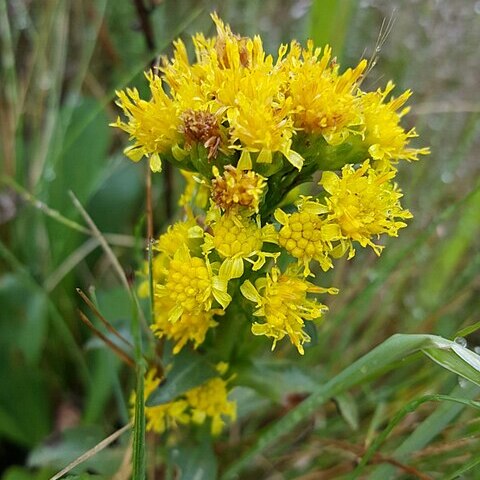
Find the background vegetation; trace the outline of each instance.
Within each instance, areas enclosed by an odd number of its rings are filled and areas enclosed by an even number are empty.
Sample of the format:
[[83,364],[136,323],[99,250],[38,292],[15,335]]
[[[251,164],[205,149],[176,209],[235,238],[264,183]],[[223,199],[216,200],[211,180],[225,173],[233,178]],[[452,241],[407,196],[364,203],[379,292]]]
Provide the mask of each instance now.
[[[378,58],[363,87],[374,90],[394,78],[398,93],[410,87],[415,93],[406,126],[415,124],[420,135],[418,146],[430,145],[433,153],[419,163],[402,165],[399,180],[405,192],[405,204],[416,217],[378,260],[371,252],[359,252],[354,262],[340,263],[322,284],[340,287],[342,294],[330,302],[330,315],[303,359],[289,346],[261,360],[272,378],[267,398],[250,389],[237,389],[240,422],[216,443],[216,456],[200,453],[212,462],[200,478],[208,478],[217,461],[222,469],[257,439],[261,430],[295,406],[306,395],[394,333],[434,333],[453,339],[461,329],[479,323],[480,263],[480,102],[478,97],[480,26],[480,2],[456,0],[267,1],[121,0],[0,0],[1,63],[0,306],[0,465],[3,480],[46,479],[128,421],[128,399],[135,376],[81,321],[77,309],[88,311],[75,287],[90,293],[104,317],[128,336],[131,313],[130,303],[110,261],[69,196],[72,190],[100,229],[132,283],[144,259],[145,211],[144,169],[122,157],[123,137],[107,125],[117,117],[113,91],[132,85],[145,89],[142,73],[159,53],[168,54],[172,39],[199,31],[213,34],[209,13],[214,10],[244,36],[260,33],[268,50],[274,53],[279,42],[312,37],[319,46],[329,41],[345,69],[363,56]],[[369,380],[328,402],[292,432],[277,439],[274,447],[264,450],[239,478],[292,479],[369,478],[480,478],[480,421],[471,400],[479,397],[480,388],[444,370],[422,356],[412,356],[388,373]],[[82,477],[129,478],[128,434],[75,470]],[[183,182],[169,171],[152,179],[155,231],[160,233],[177,214],[175,202]],[[480,337],[474,328],[463,332],[469,347],[479,351]],[[173,478],[173,471],[161,466],[155,471],[150,460],[149,478]],[[370,446],[371,457],[366,469],[349,477]],[[181,459],[185,451],[170,451],[171,458]],[[197,462],[184,458],[194,471]],[[149,12],[138,13],[143,4]]]

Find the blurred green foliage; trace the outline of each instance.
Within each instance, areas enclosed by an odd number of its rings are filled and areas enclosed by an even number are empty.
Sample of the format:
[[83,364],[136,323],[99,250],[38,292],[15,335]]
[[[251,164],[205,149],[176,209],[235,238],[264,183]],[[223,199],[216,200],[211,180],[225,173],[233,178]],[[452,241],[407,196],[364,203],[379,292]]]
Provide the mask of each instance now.
[[[379,57],[362,87],[376,89],[392,77],[398,84],[396,93],[413,88],[412,112],[405,120],[420,132],[419,145],[431,145],[432,155],[416,165],[402,165],[399,180],[415,218],[379,259],[363,251],[353,263],[342,262],[322,283],[339,287],[343,294],[330,301],[330,313],[301,362],[286,349],[276,351],[278,363],[272,363],[270,354],[257,362],[249,380],[253,389],[237,389],[242,435],[219,440],[216,458],[209,445],[199,442],[193,449],[168,451],[169,462],[185,465],[183,478],[194,478],[198,463],[204,460],[206,478],[213,478],[219,460],[223,468],[258,438],[260,429],[292,408],[319,384],[323,384],[393,333],[432,333],[454,338],[458,330],[478,322],[480,278],[480,180],[478,159],[480,116],[476,80],[480,75],[477,50],[480,39],[480,16],[477,2],[420,0],[382,1],[231,0],[224,2],[184,0],[146,0],[155,48],[148,50],[134,1],[0,0],[1,61],[0,128],[0,379],[0,467],[5,469],[2,480],[45,479],[128,421],[128,400],[135,375],[81,323],[76,309],[88,310],[75,292],[75,286],[87,290],[106,319],[127,336],[130,329],[131,306],[98,242],[92,239],[67,192],[73,191],[101,230],[132,282],[144,256],[144,168],[126,161],[121,152],[124,139],[107,126],[118,115],[113,102],[114,90],[134,85],[144,90],[143,72],[159,53],[169,53],[171,41],[179,35],[185,39],[195,31],[214,32],[208,14],[215,9],[236,31],[246,35],[261,34],[267,48],[274,54],[278,43],[311,37],[318,43],[330,42],[345,68],[362,57]],[[316,414],[266,452],[269,460],[252,463],[244,478],[349,478],[355,462],[402,408],[432,392],[468,399],[479,398],[477,389],[431,363],[414,356],[385,375],[366,382],[316,409]],[[478,478],[479,414],[464,404],[446,402],[424,402],[402,417],[366,466],[369,478],[419,478],[418,473],[441,479],[469,465],[462,478]],[[72,478],[109,478],[119,470],[129,442],[127,436],[89,460]],[[182,189],[182,180],[172,174],[153,177],[155,232],[163,232],[168,222],[168,206]],[[382,22],[394,23],[380,51],[376,51]],[[480,347],[480,337],[475,330],[466,337],[471,348]],[[167,467],[152,473],[150,478],[171,478]],[[261,381],[271,376],[271,387]]]

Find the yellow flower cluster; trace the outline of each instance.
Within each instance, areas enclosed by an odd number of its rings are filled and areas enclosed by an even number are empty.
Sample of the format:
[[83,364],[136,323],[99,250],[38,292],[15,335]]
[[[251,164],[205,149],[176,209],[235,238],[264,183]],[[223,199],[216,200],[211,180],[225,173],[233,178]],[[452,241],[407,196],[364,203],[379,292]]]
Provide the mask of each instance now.
[[[202,253],[200,247],[203,241],[204,231],[192,219],[185,222],[179,222],[169,228],[167,232],[161,236],[155,246],[158,253],[153,259],[154,305],[155,320],[151,328],[160,338],[165,337],[174,341],[174,353],[178,353],[189,340],[197,347],[203,343],[208,329],[217,326],[214,315],[222,315],[231,300],[226,283],[218,277],[218,265],[212,265]],[[141,292],[146,296],[148,289],[144,282],[141,286]]]
[[[146,426],[147,431],[153,431],[160,434],[167,430],[191,423],[200,425],[210,420],[212,436],[220,434],[224,426],[224,418],[228,417],[234,421],[236,416],[236,404],[227,399],[228,391],[227,382],[219,376],[212,378],[199,386],[187,391],[174,400],[167,403],[145,408]],[[158,388],[161,382],[155,369],[150,369],[147,373],[144,384],[144,396],[145,400]],[[133,394],[130,402],[133,406],[135,402],[135,394]]]
[[[244,273],[244,260],[251,263],[253,271],[259,270],[265,263],[267,258],[275,258],[280,254],[261,251],[264,242],[277,243],[277,234],[273,225],[268,224],[261,228],[259,217],[255,220],[235,210],[226,211],[223,215],[219,208],[213,207],[207,216],[207,224],[211,226],[212,234],[206,233],[203,247],[206,253],[215,250],[222,260],[219,272],[220,278],[227,281],[233,278],[240,278]],[[252,257],[257,257],[254,261]]]
[[[147,157],[153,170],[160,170],[160,157],[178,167],[186,179],[186,189],[180,200],[187,219],[170,227],[156,242],[152,274],[155,316],[152,329],[157,336],[169,340],[175,355],[188,345],[207,354],[222,342],[222,333],[250,316],[248,327],[255,336],[267,336],[275,345],[286,337],[302,355],[309,338],[306,322],[319,323],[327,309],[315,296],[338,293],[336,288],[319,288],[312,281],[321,272],[333,268],[335,259],[345,256],[352,258],[357,247],[370,247],[378,256],[384,247],[377,242],[382,235],[396,237],[412,214],[401,206],[402,192],[394,181],[399,160],[417,160],[429,150],[408,145],[417,134],[413,128],[406,132],[401,124],[410,90],[392,98],[393,83],[373,92],[363,92],[359,86],[368,66],[365,60],[342,72],[328,45],[322,50],[309,41],[304,49],[298,42],[280,46],[276,57],[265,53],[260,37],[248,38],[237,35],[214,14],[217,36],[209,39],[200,34],[194,36],[195,61],[190,61],[183,41],[175,41],[173,58],[163,60],[161,69],[146,74],[152,97],[144,101],[134,88],[118,94],[118,102],[127,120],[118,119],[113,125],[129,133],[132,144],[124,151],[134,162]],[[215,378],[171,403],[148,409],[149,427],[162,432],[169,424],[199,422],[210,416],[214,432],[221,430],[222,420],[214,412],[233,417],[233,408],[226,403],[226,386]],[[321,193],[292,200],[289,194],[300,184],[312,181],[316,173]],[[149,289],[144,283],[141,288],[145,294]]]
[[378,256],[383,247],[374,244],[371,239],[385,233],[390,236],[397,236],[399,229],[408,226],[402,220],[411,218],[412,214],[400,206],[399,200],[402,195],[396,184],[390,182],[396,173],[391,170],[380,173],[371,168],[367,159],[357,170],[350,165],[343,167],[341,177],[333,172],[324,172],[320,183],[328,194],[325,200],[327,209],[326,214],[326,222],[332,222],[339,227],[342,237],[340,242],[343,250],[349,249],[349,257],[353,256],[355,252],[352,242],[356,240],[362,247],[371,246]]
[[326,293],[335,294],[339,291],[333,288],[327,289],[316,286],[288,270],[284,274],[275,266],[265,278],[260,278],[255,282],[255,286],[247,279],[241,287],[242,294],[249,300],[257,304],[257,310],[252,314],[257,317],[263,317],[265,323],[254,323],[252,329],[253,335],[264,335],[274,339],[272,350],[278,341],[287,335],[300,353],[304,354],[303,343],[310,341],[310,337],[303,330],[305,320],[319,320],[328,308],[314,300],[307,298],[307,293]]
[[262,176],[251,170],[243,170],[236,168],[231,165],[224,166],[224,172],[221,176],[217,167],[213,168],[214,177],[211,182],[212,196],[214,203],[224,210],[229,210],[239,206],[246,207],[245,211],[250,214],[258,213],[259,205],[266,185],[265,180]]
[[[160,157],[175,162],[183,169],[197,171],[211,179],[213,163],[222,166],[240,164],[242,170],[255,170],[267,177],[283,167],[295,167],[300,171],[305,163],[322,163],[322,151],[329,146],[354,145],[358,155],[391,165],[401,159],[416,160],[419,154],[428,153],[428,149],[409,148],[408,143],[416,134],[414,128],[406,133],[398,122],[408,109],[400,110],[410,95],[409,90],[397,98],[386,101],[394,86],[391,82],[385,89],[366,94],[360,90],[359,83],[368,64],[364,59],[354,68],[341,73],[329,47],[315,48],[310,41],[304,49],[294,40],[289,46],[281,45],[276,59],[265,53],[260,37],[249,38],[237,36],[214,13],[213,18],[217,28],[217,38],[207,39],[201,33],[192,37],[197,61],[190,63],[184,42],[176,40],[173,59],[164,59],[162,68],[146,75],[151,93],[151,100],[142,100],[136,88],[118,92],[118,102],[128,121],[118,120],[112,125],[127,132],[134,143],[124,151],[135,162],[147,156],[154,171],[160,170]],[[305,146],[313,141],[317,147],[313,155]]]
[[[286,336],[303,353],[302,344],[309,339],[304,330],[304,321],[319,320],[326,308],[305,295],[326,292],[315,288],[304,277],[313,277],[318,265],[323,272],[333,268],[335,259],[347,254],[350,259],[355,253],[355,245],[370,247],[379,255],[383,247],[373,242],[383,234],[396,237],[411,214],[400,205],[401,191],[393,181],[398,160],[416,160],[429,149],[413,149],[408,145],[416,130],[405,131],[399,122],[409,109],[403,107],[411,92],[388,99],[394,86],[390,81],[383,91],[363,92],[359,85],[367,65],[364,59],[354,68],[341,72],[328,46],[321,50],[309,42],[304,49],[296,42],[280,46],[277,57],[265,54],[260,37],[248,38],[238,36],[214,14],[218,37],[209,40],[199,33],[193,37],[196,59],[190,63],[185,45],[177,40],[172,60],[164,60],[158,76],[152,72],[147,75],[152,97],[149,101],[140,99],[137,90],[119,91],[119,103],[129,122],[116,121],[115,125],[128,132],[134,143],[126,152],[134,161],[145,155],[157,168],[160,155],[181,168],[188,184],[180,202],[186,209],[189,220],[177,224],[160,237],[156,247],[159,253],[154,260],[155,321],[152,328],[158,336],[174,341],[174,351],[179,352],[189,341],[196,348],[205,342],[209,329],[229,320],[229,304],[238,296],[239,286],[244,296],[256,305],[253,316],[263,318],[263,323],[253,323],[252,333],[273,338],[275,344]],[[322,193],[318,198],[302,197],[293,206],[278,208],[294,186],[311,179],[313,172],[323,171],[320,182]],[[286,265],[298,263],[299,271],[280,270],[277,264]]]

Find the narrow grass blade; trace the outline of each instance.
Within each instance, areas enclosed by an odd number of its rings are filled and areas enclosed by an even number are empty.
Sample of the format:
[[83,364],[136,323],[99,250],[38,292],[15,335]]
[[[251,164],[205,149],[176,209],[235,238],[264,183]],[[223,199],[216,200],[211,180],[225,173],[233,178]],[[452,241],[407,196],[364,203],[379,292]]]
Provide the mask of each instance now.
[[73,203],[84,219],[89,226],[91,231],[102,247],[103,248],[111,263],[121,282],[127,291],[130,292],[130,287],[124,271],[123,270],[118,260],[112,251],[110,247],[104,237],[99,230],[78,199],[73,192],[70,191],[69,193]]
[[406,404],[391,420],[387,426],[380,435],[376,438],[363,457],[360,463],[350,477],[353,480],[357,478],[362,472],[367,464],[373,457],[382,444],[397,425],[409,414],[413,412],[424,403],[432,401],[437,402],[451,402],[480,409],[480,402],[475,401],[463,398],[444,395],[432,394],[434,395],[426,395],[418,399],[416,399]]
[[[71,229],[87,235],[92,235],[91,230],[76,222],[64,216],[59,211],[52,208],[37,198],[16,182],[10,177],[2,177],[0,182],[13,188],[21,197],[35,208],[39,210],[53,220]],[[135,240],[132,236],[112,233],[104,233],[103,235],[109,244],[125,247],[135,247]]]
[[134,420],[133,443],[132,449],[133,453],[132,458],[133,467],[132,480],[144,480],[146,477],[146,439],[145,435],[146,429],[145,410],[144,387],[144,379],[146,371],[146,364],[143,357],[143,350],[140,320],[139,316],[141,313],[139,302],[134,290],[130,290],[132,301],[132,319],[131,326],[135,349],[135,358],[137,366],[136,371],[136,396],[134,410]]
[[[465,406],[465,403],[452,403],[443,403],[437,410],[421,423],[405,441],[393,452],[392,456],[401,462],[411,454],[423,448],[431,442],[452,420],[458,416]],[[480,390],[476,385],[471,384],[464,388],[457,386],[451,393],[450,397],[461,398],[466,401],[476,397],[479,394]],[[376,469],[369,475],[369,479],[374,480],[384,480],[390,476],[394,471],[394,467],[387,465],[382,465]]]
[[418,297],[421,304],[431,308],[442,296],[450,291],[452,282],[472,247],[472,239],[477,238],[480,231],[480,210],[478,207],[480,204],[480,190],[476,189],[458,214],[458,219],[456,219],[456,228],[452,230],[451,234],[438,245],[436,255],[432,258],[429,270],[423,274],[421,284],[419,287]]
[[356,6],[356,2],[349,0],[315,0],[312,5],[310,15],[310,35],[316,45],[321,46],[328,44],[333,48],[334,55],[341,58],[347,36],[350,19]]
[[67,326],[63,317],[42,286],[38,284],[26,267],[22,264],[4,244],[0,240],[0,257],[4,259],[7,264],[15,271],[19,273],[28,285],[29,285],[43,297],[45,298],[51,316],[53,327],[56,328],[64,343],[69,349],[78,366],[79,372],[86,385],[89,381],[89,374],[86,362],[82,352],[73,335]]
[[0,36],[4,48],[2,49],[3,53],[0,58],[4,72],[4,87],[7,99],[11,105],[15,106],[18,98],[17,89],[16,66],[14,49],[12,39],[12,33],[10,27],[7,4],[7,0],[2,0],[0,3]]
[[47,292],[51,293],[62,280],[66,276],[85,258],[99,246],[98,241],[94,238],[88,239],[62,262],[56,270],[45,280],[44,285]]
[[443,480],[450,480],[461,479],[463,474],[468,471],[480,464],[480,455],[477,455],[469,462],[463,465],[458,469],[450,475]]
[[133,471],[132,476],[133,480],[144,480],[146,473],[145,424],[144,385],[144,379],[146,368],[143,357],[143,353],[140,320],[142,313],[135,291],[131,288],[124,272],[118,260],[96,225],[73,193],[69,192],[75,206],[79,211],[109,258],[119,278],[129,295],[132,301],[132,320],[131,324],[135,355],[137,378],[136,389],[135,414],[133,433]]
[[50,480],[57,480],[61,478],[70,471],[74,468],[92,457],[115,441],[124,433],[131,428],[131,424],[127,424],[96,445],[96,446],[79,457],[59,472],[50,478]]
[[133,348],[132,344],[120,334],[117,329],[115,329],[111,323],[100,313],[96,306],[80,288],[76,288],[77,292],[87,305],[107,329],[111,333],[127,346],[129,349]]
[[[49,151],[44,152],[50,154],[48,158],[44,158],[41,165],[38,178],[43,174],[47,166],[55,170],[64,152],[68,151],[70,133],[66,133],[72,121],[75,109],[79,103],[81,89],[87,76],[88,68],[97,44],[97,40],[104,20],[107,0],[95,1],[95,10],[97,13],[86,26],[85,31],[85,35],[91,39],[83,43],[83,48],[80,53],[76,73],[69,90],[69,100],[68,104],[64,104],[62,109],[58,108],[54,121],[57,126],[61,117],[59,135],[52,135],[52,140]],[[67,17],[68,10],[64,13]],[[60,106],[60,102],[58,98],[58,106]],[[61,91],[60,87],[56,90]],[[64,148],[66,144],[68,148]]]
[[471,325],[468,326],[456,332],[455,337],[465,337],[475,332],[480,329],[480,322],[476,322],[475,324]]
[[99,338],[115,353],[116,353],[121,360],[125,362],[128,366],[133,367],[134,363],[128,354],[122,350],[105,335],[101,331],[96,328],[84,313],[78,310],[78,314],[85,325]]
[[58,222],[76,231],[89,235],[91,234],[89,229],[74,221],[64,216],[56,210],[51,208],[43,202],[38,199],[20,185],[13,179],[9,177],[5,177],[1,179],[1,183],[9,186],[15,190],[22,198],[44,213],[44,214]]
[[132,480],[144,480],[146,475],[146,456],[145,433],[145,416],[144,393],[144,385],[145,367],[143,362],[140,362],[137,366],[137,378],[135,407],[135,414],[133,432],[133,465]]
[[[439,349],[450,352],[451,357],[456,355],[452,348],[455,343],[438,336],[428,335],[408,335],[396,334],[356,361],[328,382],[321,386],[296,408],[292,410],[272,426],[266,429],[258,438],[254,445],[237,461],[227,469],[222,478],[225,480],[233,478],[252,461],[255,456],[274,443],[282,436],[288,434],[301,422],[313,414],[320,406],[331,398],[344,392],[352,387],[363,383],[393,368],[393,363],[414,353],[426,349],[432,350]],[[468,377],[471,365],[469,365],[463,373]],[[480,376],[480,372],[476,372],[477,380]]]

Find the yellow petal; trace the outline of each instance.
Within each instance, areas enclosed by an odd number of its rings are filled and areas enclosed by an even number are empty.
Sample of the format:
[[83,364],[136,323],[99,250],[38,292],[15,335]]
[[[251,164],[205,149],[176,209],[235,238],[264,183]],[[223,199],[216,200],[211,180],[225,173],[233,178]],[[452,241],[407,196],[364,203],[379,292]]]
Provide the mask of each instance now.
[[290,150],[285,153],[285,155],[288,160],[293,166],[299,170],[301,170],[302,166],[303,166],[304,160],[302,156],[296,152],[292,150]]
[[272,153],[271,151],[266,149],[262,149],[259,154],[257,158],[257,163],[272,163]]
[[284,211],[280,209],[276,209],[274,213],[274,216],[277,221],[282,225],[284,225],[288,224],[288,216]]
[[244,267],[243,260],[240,256],[235,258],[226,258],[223,262],[219,270],[219,277],[227,281],[234,278],[238,278],[242,276],[244,271]]
[[135,162],[136,162],[140,161],[143,157],[144,155],[143,151],[140,147],[134,146],[129,146],[124,149],[124,154],[129,158]]
[[172,154],[175,159],[176,160],[180,162],[185,159],[188,155],[188,152],[180,147],[177,143],[172,148],[171,150]]
[[150,156],[150,169],[155,173],[161,172],[162,168],[160,156],[156,153]]
[[249,280],[246,280],[241,286],[240,288],[241,292],[245,298],[257,304],[261,303],[261,297],[258,292],[253,285]]
[[252,162],[250,152],[243,150],[240,157],[237,167],[238,170],[251,170],[252,168]]

